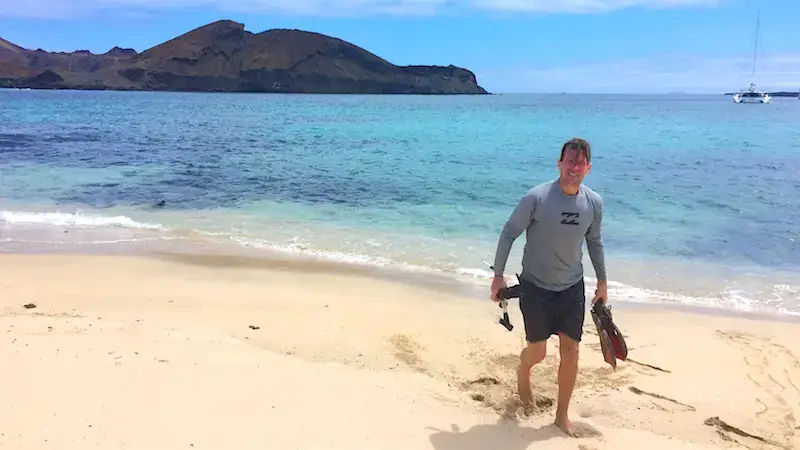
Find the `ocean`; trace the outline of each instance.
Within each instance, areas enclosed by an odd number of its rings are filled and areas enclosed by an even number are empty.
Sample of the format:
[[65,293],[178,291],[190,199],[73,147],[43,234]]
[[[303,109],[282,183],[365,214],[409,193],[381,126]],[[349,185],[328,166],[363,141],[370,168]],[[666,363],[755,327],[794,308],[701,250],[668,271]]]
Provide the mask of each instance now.
[[[248,255],[313,257],[414,276],[434,276],[471,287],[486,300],[497,236],[518,200],[530,187],[558,177],[556,163],[562,143],[575,136],[588,139],[593,146],[592,169],[584,183],[602,195],[605,201],[604,238],[611,302],[674,304],[800,315],[800,101],[776,97],[771,105],[736,104],[723,95],[561,95],[405,96],[309,95],[0,90],[0,252],[134,252],[190,250]],[[524,234],[514,243],[507,273],[518,273]],[[586,281],[592,283],[594,272],[584,249]]]

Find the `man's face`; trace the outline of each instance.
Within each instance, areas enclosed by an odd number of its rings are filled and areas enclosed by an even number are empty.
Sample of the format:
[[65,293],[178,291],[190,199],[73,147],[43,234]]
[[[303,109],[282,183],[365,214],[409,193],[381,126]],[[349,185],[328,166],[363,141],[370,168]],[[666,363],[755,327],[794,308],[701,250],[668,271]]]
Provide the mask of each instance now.
[[580,184],[591,169],[591,164],[587,162],[584,156],[579,150],[570,149],[564,152],[563,160],[558,162],[558,166],[562,180],[571,185],[576,185]]

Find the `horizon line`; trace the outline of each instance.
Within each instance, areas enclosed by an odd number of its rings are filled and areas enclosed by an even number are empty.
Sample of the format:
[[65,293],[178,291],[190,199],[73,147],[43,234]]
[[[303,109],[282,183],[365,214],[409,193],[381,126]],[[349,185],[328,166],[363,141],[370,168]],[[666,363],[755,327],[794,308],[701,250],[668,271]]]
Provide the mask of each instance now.
[[[616,92],[612,91],[602,92],[574,91],[512,91],[490,92],[486,94],[383,94],[349,93],[279,92],[233,91],[228,92],[210,91],[151,90],[137,89],[72,89],[50,88],[19,88],[0,85],[0,89],[8,90],[37,91],[59,91],[92,92],[102,91],[107,92],[152,93],[167,94],[171,93],[190,94],[257,94],[293,96],[308,95],[321,95],[332,96],[336,95],[357,96],[397,96],[458,97],[511,95],[545,95],[550,96],[569,95],[606,96],[610,95],[623,96],[635,96],[639,95],[656,96],[725,96],[734,95],[736,91],[725,92],[721,91],[715,92],[683,92],[679,91],[667,92]],[[787,90],[765,91],[769,94],[780,93],[797,93],[800,98],[800,87],[797,91]]]

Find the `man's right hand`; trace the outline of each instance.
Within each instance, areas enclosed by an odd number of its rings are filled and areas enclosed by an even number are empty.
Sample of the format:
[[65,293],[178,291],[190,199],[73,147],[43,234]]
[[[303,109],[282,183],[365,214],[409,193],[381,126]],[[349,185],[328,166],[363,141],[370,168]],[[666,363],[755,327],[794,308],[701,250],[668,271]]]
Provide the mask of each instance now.
[[499,300],[498,295],[500,290],[507,288],[507,286],[505,278],[501,276],[494,276],[491,286],[491,299],[496,302],[500,301]]

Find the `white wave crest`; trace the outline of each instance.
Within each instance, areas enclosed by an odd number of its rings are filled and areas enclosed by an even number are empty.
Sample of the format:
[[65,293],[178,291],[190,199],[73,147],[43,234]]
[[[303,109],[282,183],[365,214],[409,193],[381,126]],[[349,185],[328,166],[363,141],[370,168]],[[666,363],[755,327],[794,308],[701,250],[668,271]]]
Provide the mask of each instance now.
[[2,210],[0,213],[0,222],[4,222],[8,224],[40,224],[61,226],[82,227],[121,227],[135,229],[143,229],[162,230],[166,228],[161,225],[157,224],[139,222],[127,216],[121,215],[113,216],[91,215],[85,215],[79,211],[73,213],[55,212],[39,212],[17,211]]

